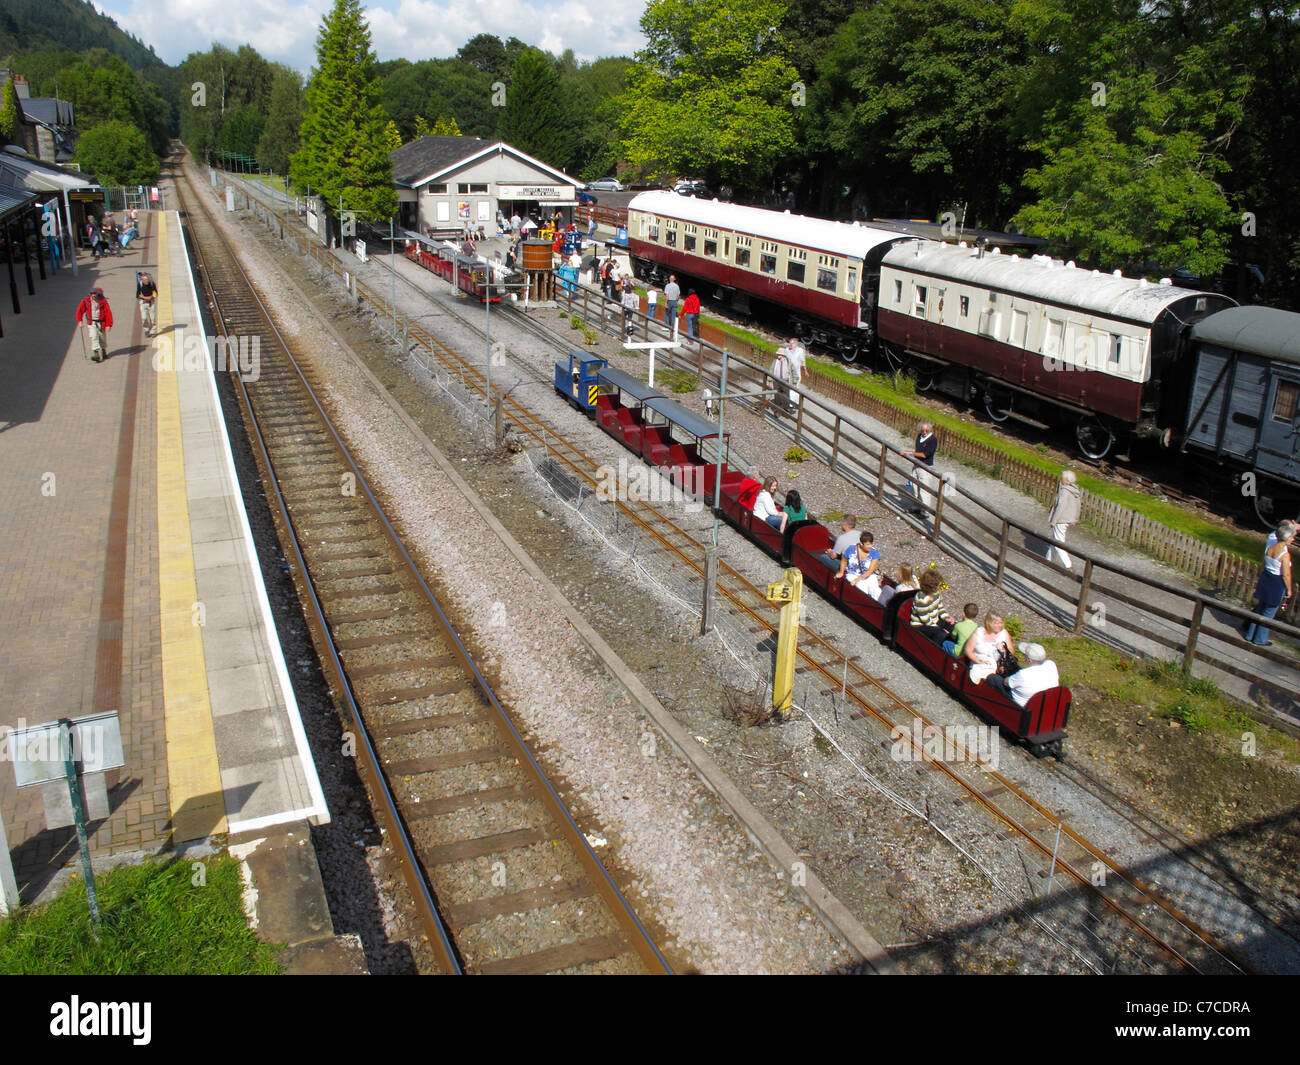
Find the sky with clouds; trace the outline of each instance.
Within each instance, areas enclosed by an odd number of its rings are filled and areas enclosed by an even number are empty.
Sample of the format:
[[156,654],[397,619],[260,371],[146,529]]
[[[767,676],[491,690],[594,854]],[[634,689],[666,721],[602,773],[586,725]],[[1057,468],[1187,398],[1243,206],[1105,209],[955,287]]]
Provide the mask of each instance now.
[[[643,44],[639,23],[645,0],[371,0],[365,4],[374,48],[379,60],[441,58],[451,56],[469,39],[482,31],[506,38],[513,36],[558,55],[570,47],[579,59],[632,54]],[[92,0],[97,8],[114,18],[118,25],[150,45],[164,61],[175,65],[191,52],[207,50],[214,41],[234,48],[248,42],[263,56],[308,73],[314,61],[316,36],[323,14],[332,7],[332,0],[142,0]]]

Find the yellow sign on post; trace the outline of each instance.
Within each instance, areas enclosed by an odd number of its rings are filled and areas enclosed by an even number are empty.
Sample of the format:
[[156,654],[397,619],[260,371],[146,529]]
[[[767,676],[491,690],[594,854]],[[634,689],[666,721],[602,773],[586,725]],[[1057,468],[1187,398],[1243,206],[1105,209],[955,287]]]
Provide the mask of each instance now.
[[777,646],[777,655],[773,691],[774,715],[779,722],[787,719],[792,705],[793,687],[803,576],[798,568],[788,568],[785,572],[784,580],[767,586],[766,595],[767,601],[781,604]]

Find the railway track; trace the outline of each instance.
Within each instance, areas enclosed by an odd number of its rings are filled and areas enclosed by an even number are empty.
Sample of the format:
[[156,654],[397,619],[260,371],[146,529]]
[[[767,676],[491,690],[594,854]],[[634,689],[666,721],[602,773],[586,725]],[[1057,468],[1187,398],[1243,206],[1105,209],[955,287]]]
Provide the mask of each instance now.
[[[918,759],[945,777],[958,792],[953,805],[968,804],[982,811],[1001,840],[1021,839],[1041,861],[1043,873],[1063,888],[1055,900],[1039,900],[1040,905],[1083,908],[1078,924],[1091,939],[1087,946],[1096,971],[1235,973],[1248,971],[1248,965],[1164,896],[1157,885],[1121,868],[1116,861],[1069,826],[1009,778],[980,763],[974,752],[959,749],[953,762]],[[868,742],[884,743],[893,727],[936,724],[816,630],[803,627],[798,673],[828,685],[825,692],[844,690],[848,715],[857,727],[876,725],[867,736]],[[568,440],[555,426],[494,386],[507,418],[579,486],[594,492],[599,461]],[[646,501],[617,500],[614,504],[672,564],[685,566],[703,578],[705,544]],[[762,590],[724,562],[719,562],[717,590],[720,599],[755,632],[775,635],[773,612]],[[405,334],[468,388],[486,396],[484,375],[479,359],[465,359],[416,322],[405,321]],[[507,311],[513,321],[562,352],[570,341],[520,313]],[[464,314],[441,299],[439,310],[481,336],[484,329],[477,313]],[[354,279],[357,293],[382,315],[388,304],[387,296]],[[518,370],[551,389],[549,374],[517,356],[511,361]]]
[[527,747],[403,544],[319,400],[310,371],[277,327],[220,231],[208,220],[201,196],[187,194],[184,177],[176,183],[191,236],[191,250],[218,335],[261,337],[261,374],[255,382],[233,377],[279,533],[322,661],[355,734],[357,760],[407,881],[428,941],[441,969],[449,973],[666,973],[668,965],[602,865]]

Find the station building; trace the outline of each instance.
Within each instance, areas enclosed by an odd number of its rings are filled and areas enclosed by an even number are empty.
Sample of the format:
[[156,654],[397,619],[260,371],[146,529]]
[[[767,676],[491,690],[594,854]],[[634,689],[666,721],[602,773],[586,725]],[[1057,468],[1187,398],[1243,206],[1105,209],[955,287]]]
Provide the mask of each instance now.
[[399,203],[400,226],[422,233],[473,226],[493,227],[498,208],[509,218],[514,213],[540,221],[560,211],[565,222],[574,220],[579,180],[503,142],[465,136],[430,136],[415,139],[390,153]]

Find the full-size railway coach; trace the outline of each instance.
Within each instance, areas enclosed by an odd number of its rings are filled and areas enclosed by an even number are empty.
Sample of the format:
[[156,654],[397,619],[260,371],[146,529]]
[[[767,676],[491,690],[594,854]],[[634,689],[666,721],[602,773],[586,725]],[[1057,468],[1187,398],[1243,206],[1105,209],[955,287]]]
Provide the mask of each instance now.
[[897,232],[656,191],[634,196],[628,207],[629,248],[635,275],[662,285],[671,273],[713,285],[713,296],[745,314],[755,302],[764,302],[786,313],[796,334],[839,353],[845,361],[853,361],[871,342],[875,328],[875,304],[881,260],[890,247],[908,237]]

